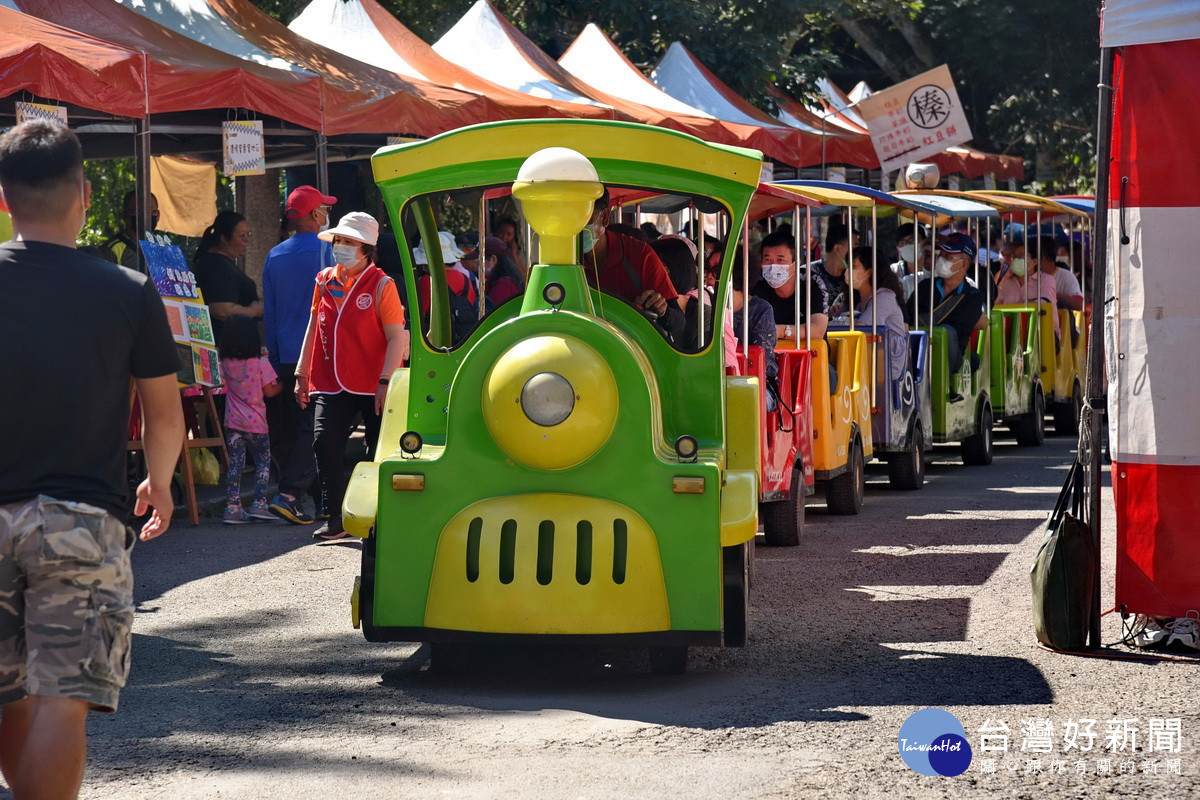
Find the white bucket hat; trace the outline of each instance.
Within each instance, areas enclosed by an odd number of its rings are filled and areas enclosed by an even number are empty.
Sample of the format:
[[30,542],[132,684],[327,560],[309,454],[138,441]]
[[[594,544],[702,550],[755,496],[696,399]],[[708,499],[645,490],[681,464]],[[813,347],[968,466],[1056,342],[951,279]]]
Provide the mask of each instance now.
[[[442,255],[443,265],[452,265],[460,260],[463,254],[463,250],[459,248],[452,233],[445,231],[439,231],[439,238]],[[422,242],[413,249],[414,260],[415,264],[428,264],[428,259]]]
[[377,244],[379,226],[374,217],[364,212],[352,212],[343,216],[336,227],[318,233],[319,239],[329,242],[336,236],[352,239],[373,246]]

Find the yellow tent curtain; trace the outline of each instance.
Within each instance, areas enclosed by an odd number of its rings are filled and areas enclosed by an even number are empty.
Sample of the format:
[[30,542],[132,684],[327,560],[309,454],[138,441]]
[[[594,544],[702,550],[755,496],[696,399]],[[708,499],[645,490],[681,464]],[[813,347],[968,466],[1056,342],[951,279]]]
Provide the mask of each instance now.
[[200,237],[216,216],[216,168],[214,164],[167,156],[158,156],[151,159],[151,192],[157,197],[160,213],[158,230],[191,237]]

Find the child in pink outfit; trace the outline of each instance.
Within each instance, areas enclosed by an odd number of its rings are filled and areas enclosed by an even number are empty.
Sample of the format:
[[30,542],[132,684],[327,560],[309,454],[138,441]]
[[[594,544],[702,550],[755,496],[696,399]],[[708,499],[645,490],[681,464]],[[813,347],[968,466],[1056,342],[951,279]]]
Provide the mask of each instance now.
[[[281,386],[266,356],[261,354],[261,342],[256,321],[245,315],[233,315],[225,321],[219,346],[221,372],[226,391],[224,426],[229,458],[229,470],[227,476],[227,502],[222,521],[227,524],[243,524],[256,520],[273,520],[277,518],[268,508],[267,496],[271,458],[266,415],[265,398],[280,394]],[[255,495],[248,512],[242,508],[240,486],[241,476],[249,450],[256,466]]]

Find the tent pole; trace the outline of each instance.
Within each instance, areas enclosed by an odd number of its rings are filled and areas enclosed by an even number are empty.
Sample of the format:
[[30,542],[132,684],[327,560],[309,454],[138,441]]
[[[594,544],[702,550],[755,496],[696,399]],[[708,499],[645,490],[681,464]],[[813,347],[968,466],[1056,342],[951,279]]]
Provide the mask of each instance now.
[[[143,241],[151,228],[151,128],[149,115],[144,119],[137,120],[137,133],[135,139],[135,175],[137,218],[137,239]],[[144,259],[139,248],[139,268],[144,267]]]
[[327,138],[323,132],[316,133],[316,175],[317,189],[323,194],[329,194],[328,155]]
[[1089,330],[1085,399],[1078,452],[1079,459],[1084,459],[1087,506],[1085,510],[1085,520],[1092,534],[1095,553],[1092,602],[1090,609],[1088,643],[1091,648],[1101,648],[1101,508],[1101,425],[1106,403],[1106,389],[1103,372],[1105,343],[1104,336],[1106,277],[1108,254],[1109,169],[1111,146],[1112,111],[1114,90],[1112,85],[1114,53],[1113,48],[1102,48],[1098,91],[1097,148],[1095,204],[1095,219],[1092,238],[1094,250],[1092,292],[1092,313]]

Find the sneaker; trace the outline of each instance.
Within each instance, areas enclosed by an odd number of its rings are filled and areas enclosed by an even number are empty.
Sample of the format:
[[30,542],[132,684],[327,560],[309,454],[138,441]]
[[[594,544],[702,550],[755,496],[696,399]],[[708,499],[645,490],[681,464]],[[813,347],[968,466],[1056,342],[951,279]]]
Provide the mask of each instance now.
[[251,505],[248,510],[248,516],[255,520],[272,521],[279,519],[270,509],[265,501],[261,503],[256,502]]
[[350,534],[344,530],[340,519],[336,520],[332,519],[320,527],[312,534],[314,539],[326,541],[332,541],[342,539],[350,536]]
[[1169,634],[1157,618],[1145,615],[1136,615],[1131,626],[1132,634],[1129,638],[1129,642],[1136,647],[1146,649],[1151,649],[1163,647]]
[[948,397],[948,402],[953,403],[960,402],[964,400],[964,396],[956,392],[953,392]]
[[294,524],[306,525],[313,523],[313,517],[305,512],[298,499],[290,500],[281,494],[277,494],[269,505],[269,509],[273,514]]
[[224,511],[222,518],[222,523],[227,524],[236,525],[247,524],[252,521],[250,516],[243,508],[239,507],[235,508],[227,506]]
[[1183,617],[1168,621],[1164,626],[1170,633],[1166,641],[1166,648],[1182,649],[1189,651],[1200,651],[1200,621],[1192,617]]

